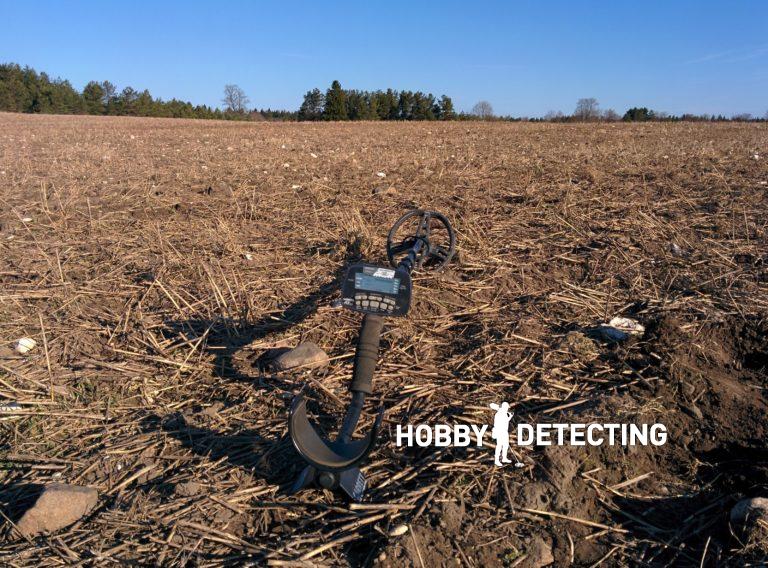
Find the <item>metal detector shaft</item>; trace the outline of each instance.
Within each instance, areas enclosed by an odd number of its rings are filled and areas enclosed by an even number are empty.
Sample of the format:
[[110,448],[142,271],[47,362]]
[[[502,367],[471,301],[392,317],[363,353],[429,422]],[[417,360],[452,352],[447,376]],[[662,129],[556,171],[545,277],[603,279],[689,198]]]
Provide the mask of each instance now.
[[398,268],[403,268],[410,274],[415,266],[419,254],[425,243],[419,238],[413,245],[410,249],[408,253],[398,264]]
[[[345,442],[351,439],[361,414],[366,397],[372,393],[372,383],[378,356],[380,337],[384,322],[383,317],[378,315],[366,314],[363,319],[359,336],[354,362],[353,378],[350,388],[352,398],[337,439]],[[412,271],[419,253],[424,244],[422,240],[417,240],[404,259],[397,266],[406,270],[410,273]]]
[[351,439],[362,411],[366,396],[372,393],[372,387],[373,377],[378,357],[380,337],[384,321],[382,316],[368,314],[364,316],[358,340],[354,362],[353,378],[350,388],[352,399],[341,428],[338,439],[345,442]]
[[[339,441],[347,442],[351,439],[361,414],[366,397],[372,393],[372,383],[378,356],[380,337],[384,322],[383,316],[367,314],[363,318],[354,361],[353,379],[350,388],[352,399],[345,415],[338,438]],[[404,259],[397,266],[406,270],[410,273],[413,269],[419,253],[424,244],[422,240],[417,240]]]

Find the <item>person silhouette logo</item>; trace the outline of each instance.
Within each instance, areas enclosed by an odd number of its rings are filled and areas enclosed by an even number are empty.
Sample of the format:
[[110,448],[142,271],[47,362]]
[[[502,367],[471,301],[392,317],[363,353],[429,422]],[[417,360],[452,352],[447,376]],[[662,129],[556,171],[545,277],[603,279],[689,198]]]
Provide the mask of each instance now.
[[511,463],[511,461],[507,456],[509,449],[509,426],[513,413],[508,412],[510,405],[506,402],[503,402],[499,405],[491,402],[490,408],[496,411],[491,434],[492,438],[496,441],[495,462],[495,466],[502,466],[507,463]]

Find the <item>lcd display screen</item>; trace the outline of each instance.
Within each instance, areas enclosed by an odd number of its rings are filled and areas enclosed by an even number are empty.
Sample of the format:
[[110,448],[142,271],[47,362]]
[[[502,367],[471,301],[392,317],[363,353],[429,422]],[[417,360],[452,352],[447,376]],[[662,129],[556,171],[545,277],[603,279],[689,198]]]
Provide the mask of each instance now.
[[400,279],[396,278],[385,278],[369,275],[362,273],[355,273],[355,288],[359,290],[363,290],[393,295],[397,295],[400,287]]

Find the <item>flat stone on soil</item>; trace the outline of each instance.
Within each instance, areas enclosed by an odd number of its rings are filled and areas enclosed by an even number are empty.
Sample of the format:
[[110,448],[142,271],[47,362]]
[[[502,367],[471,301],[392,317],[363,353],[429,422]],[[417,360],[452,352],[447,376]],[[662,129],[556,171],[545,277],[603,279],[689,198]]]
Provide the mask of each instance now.
[[393,186],[381,185],[383,186],[378,186],[373,189],[372,193],[375,195],[389,195],[397,193],[397,189]]
[[555,560],[550,546],[539,536],[534,536],[526,551],[527,553],[527,564],[533,568],[542,568],[551,565]]
[[296,347],[279,355],[271,362],[271,366],[278,371],[284,371],[301,368],[303,370],[318,368],[327,365],[329,359],[327,353],[313,342],[305,342],[300,344]]
[[174,493],[179,496],[184,497],[189,497],[194,496],[200,493],[203,487],[198,483],[194,481],[188,481],[186,482],[178,483],[174,488]]
[[18,532],[25,537],[34,537],[42,534],[55,532],[74,523],[87,514],[98,504],[98,492],[95,488],[61,484],[50,484],[45,487],[34,505],[26,511],[17,524]]

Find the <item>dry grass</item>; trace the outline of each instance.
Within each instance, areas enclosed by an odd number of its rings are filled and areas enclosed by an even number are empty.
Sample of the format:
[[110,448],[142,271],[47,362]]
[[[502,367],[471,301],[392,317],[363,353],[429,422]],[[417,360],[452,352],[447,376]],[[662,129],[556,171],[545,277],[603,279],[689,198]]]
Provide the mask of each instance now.
[[[39,349],[23,359],[6,349],[0,359],[0,400],[19,401],[24,410],[2,414],[1,511],[11,517],[25,504],[30,485],[59,480],[99,487],[100,508],[76,526],[32,543],[7,538],[0,543],[1,562],[14,565],[153,562],[163,565],[221,565],[250,561],[278,565],[366,563],[385,549],[395,564],[421,561],[426,542],[413,557],[387,542],[390,527],[439,517],[439,504],[459,501],[471,510],[462,521],[479,535],[509,535],[507,544],[460,546],[461,563],[482,565],[482,549],[515,563],[514,536],[536,532],[554,539],[557,559],[577,554],[563,535],[592,536],[592,561],[622,564],[680,551],[674,559],[698,564],[707,527],[675,537],[611,515],[617,499],[636,490],[631,458],[579,468],[583,474],[598,466],[615,478],[586,473],[593,507],[586,525],[566,519],[587,511],[528,507],[517,502],[517,489],[540,476],[538,453],[523,451],[524,470],[494,471],[490,449],[403,451],[389,437],[396,423],[490,422],[488,403],[505,399],[529,422],[570,415],[582,405],[634,392],[644,405],[638,412],[660,415],[673,404],[648,386],[666,382],[672,372],[636,355],[665,349],[640,342],[624,349],[596,343],[599,357],[586,363],[559,350],[564,336],[624,313],[651,324],[673,313],[693,343],[718,321],[758,321],[767,313],[768,127],[754,124],[539,125],[535,124],[249,124],[141,119],[0,115],[0,339],[7,348],[22,335],[38,339]],[[267,347],[313,339],[334,357],[328,371],[311,376],[318,413],[331,418],[342,411],[359,317],[331,307],[340,270],[354,257],[383,263],[386,232],[395,219],[414,205],[440,210],[455,222],[459,241],[458,259],[445,275],[415,279],[415,304],[408,318],[389,321],[375,386],[387,411],[384,439],[366,469],[370,488],[365,504],[349,506],[339,496],[314,490],[290,496],[285,490],[300,468],[286,435],[287,404],[309,377],[264,375],[252,363]],[[648,498],[673,478],[680,491],[693,491],[693,477],[669,470],[638,481]],[[394,186],[396,193],[371,195],[381,185]]]

